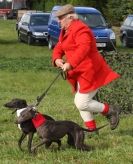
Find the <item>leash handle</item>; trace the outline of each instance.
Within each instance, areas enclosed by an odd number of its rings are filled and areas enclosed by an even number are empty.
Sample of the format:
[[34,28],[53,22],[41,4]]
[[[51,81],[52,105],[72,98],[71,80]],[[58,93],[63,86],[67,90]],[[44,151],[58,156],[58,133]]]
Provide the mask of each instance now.
[[65,72],[61,69],[60,68],[60,73],[64,81],[65,79],[66,81],[67,73],[68,72]]

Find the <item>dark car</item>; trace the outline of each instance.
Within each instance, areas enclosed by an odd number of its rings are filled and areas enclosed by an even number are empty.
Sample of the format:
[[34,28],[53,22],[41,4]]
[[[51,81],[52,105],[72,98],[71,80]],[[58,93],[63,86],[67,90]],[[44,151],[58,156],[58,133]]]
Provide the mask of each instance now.
[[120,28],[120,39],[122,43],[123,46],[126,47],[133,47],[133,15],[128,15],[126,19],[124,21]]
[[37,12],[31,12],[33,13],[28,12],[30,13],[25,13],[22,17],[17,26],[18,38],[18,39],[20,42],[23,41],[27,42],[29,45],[34,43],[36,41],[46,41],[47,43],[48,27],[49,13]]

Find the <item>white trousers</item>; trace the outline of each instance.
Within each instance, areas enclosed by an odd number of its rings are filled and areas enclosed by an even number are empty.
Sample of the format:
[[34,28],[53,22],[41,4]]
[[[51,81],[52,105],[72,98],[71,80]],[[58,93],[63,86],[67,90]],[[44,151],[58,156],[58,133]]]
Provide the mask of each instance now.
[[85,122],[94,120],[93,117],[93,112],[103,112],[104,108],[104,104],[99,102],[95,100],[93,100],[93,98],[96,94],[98,90],[93,91],[88,93],[81,93],[77,92],[75,95],[74,102],[79,111],[81,116],[84,121]]

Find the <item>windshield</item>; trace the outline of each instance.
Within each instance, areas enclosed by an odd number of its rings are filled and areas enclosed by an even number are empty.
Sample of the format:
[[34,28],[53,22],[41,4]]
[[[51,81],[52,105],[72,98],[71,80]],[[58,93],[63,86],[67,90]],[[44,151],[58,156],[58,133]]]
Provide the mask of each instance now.
[[36,26],[40,25],[38,26],[43,25],[48,25],[49,15],[35,15],[31,17],[31,25],[33,26],[35,26],[38,25]]
[[83,20],[88,26],[92,28],[99,27],[106,27],[107,26],[105,21],[103,17],[101,16],[103,15],[97,14],[90,14],[86,13],[88,14],[79,13],[79,15],[78,13],[79,19]]

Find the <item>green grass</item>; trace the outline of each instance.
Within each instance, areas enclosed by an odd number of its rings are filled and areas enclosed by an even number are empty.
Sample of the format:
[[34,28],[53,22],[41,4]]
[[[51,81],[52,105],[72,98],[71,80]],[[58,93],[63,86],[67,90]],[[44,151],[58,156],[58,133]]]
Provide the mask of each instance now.
[[[87,133],[86,134],[85,142],[90,145],[94,147],[94,150],[87,152],[81,152],[77,150],[70,148],[66,143],[66,136],[62,140],[62,147],[60,151],[57,151],[57,146],[58,145],[54,144],[47,150],[41,146],[38,150],[37,155],[29,155],[26,146],[27,140],[25,139],[23,146],[24,151],[22,152],[18,149],[17,142],[20,135],[20,131],[14,123],[15,119],[15,115],[12,115],[10,110],[3,107],[3,104],[15,97],[19,98],[23,98],[27,100],[29,104],[34,104],[37,96],[41,94],[50,84],[57,74],[59,72],[53,68],[51,64],[51,54],[52,52],[48,50],[47,46],[29,46],[24,43],[18,43],[15,28],[15,21],[6,21],[0,20],[0,104],[1,108],[0,109],[1,113],[0,118],[0,164],[26,164],[33,163],[42,164],[42,163],[53,164],[119,164],[117,163],[124,164],[133,164],[133,129],[132,125],[133,119],[132,115],[122,115],[119,127],[115,130],[111,131],[108,127],[102,130],[99,137],[95,136],[90,139]],[[83,126],[83,122],[78,112],[73,103],[73,96],[70,90],[70,86],[60,77],[54,84],[48,93],[39,106],[38,110],[49,115],[53,116],[56,120],[61,120],[65,119],[72,120]],[[99,115],[95,115],[97,122],[99,126],[107,122],[106,119]],[[127,49],[121,48],[119,43],[119,52],[133,53],[133,49]],[[36,134],[34,138],[34,143],[39,140]],[[131,82],[132,81],[128,81],[130,86]]]

